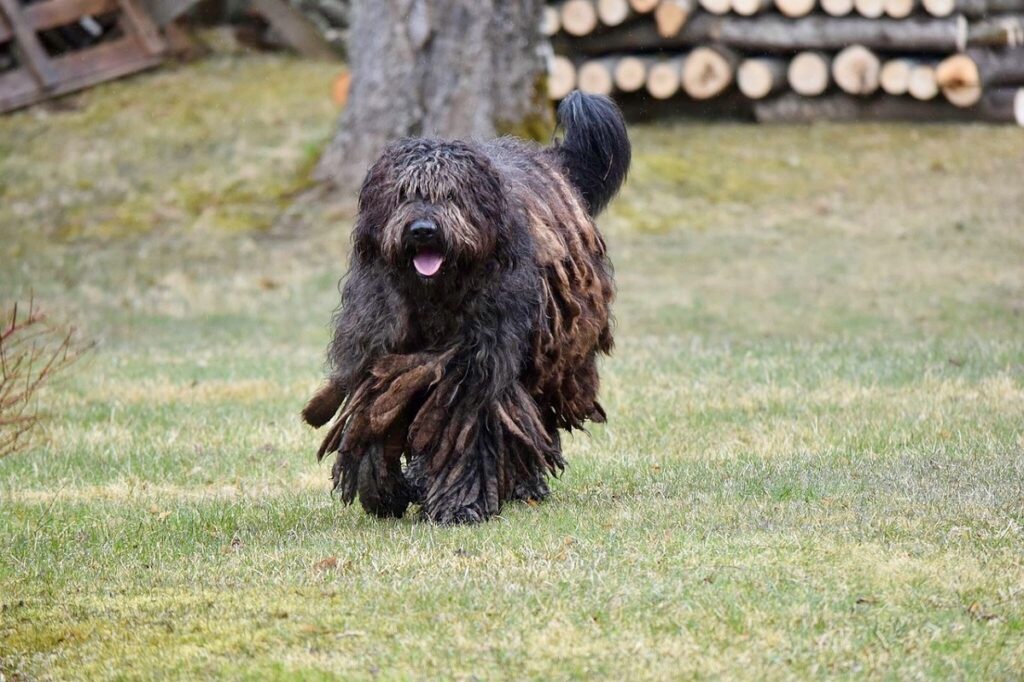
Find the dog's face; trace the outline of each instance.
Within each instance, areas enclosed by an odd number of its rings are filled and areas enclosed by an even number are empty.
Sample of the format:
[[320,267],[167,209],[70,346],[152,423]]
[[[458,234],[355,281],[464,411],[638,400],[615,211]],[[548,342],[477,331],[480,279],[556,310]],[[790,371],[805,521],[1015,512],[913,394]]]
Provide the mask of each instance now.
[[470,145],[459,142],[413,139],[398,142],[388,147],[366,175],[360,195],[360,215],[356,230],[356,246],[382,258],[397,276],[423,286],[434,285],[492,257],[502,234],[507,212],[499,178],[490,161]]

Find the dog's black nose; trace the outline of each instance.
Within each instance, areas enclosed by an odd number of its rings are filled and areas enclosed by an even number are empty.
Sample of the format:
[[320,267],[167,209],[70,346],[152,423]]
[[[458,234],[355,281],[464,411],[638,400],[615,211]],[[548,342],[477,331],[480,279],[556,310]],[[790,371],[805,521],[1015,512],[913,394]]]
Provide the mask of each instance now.
[[410,235],[414,240],[421,241],[427,241],[434,237],[437,231],[437,227],[431,220],[417,220],[410,225],[409,230]]

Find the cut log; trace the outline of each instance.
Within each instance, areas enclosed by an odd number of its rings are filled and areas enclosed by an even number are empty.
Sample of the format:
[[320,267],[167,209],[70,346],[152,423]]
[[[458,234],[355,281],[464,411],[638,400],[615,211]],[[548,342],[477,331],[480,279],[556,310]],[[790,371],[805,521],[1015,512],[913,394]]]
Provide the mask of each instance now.
[[690,16],[693,6],[693,0],[662,0],[659,4],[654,13],[655,22],[659,35],[663,37],[672,37],[678,35]]
[[809,123],[818,120],[845,121],[874,121],[893,120],[920,123],[924,121],[959,121],[964,122],[983,121],[997,123],[1014,123],[1024,126],[1024,90],[995,90],[985,96],[977,106],[969,110],[953,107],[939,100],[925,102],[912,99],[891,97],[873,98],[861,98],[838,94],[816,99],[794,99],[787,96],[755,104],[755,114],[759,122]]
[[897,96],[907,94],[910,80],[911,71],[916,64],[911,60],[899,58],[886,61],[881,68],[879,76],[880,87],[885,93]]
[[732,0],[731,5],[734,12],[741,16],[750,17],[770,9],[773,5],[772,0]]
[[926,12],[931,15],[937,17],[945,17],[950,16],[954,12],[956,5],[956,0],[922,0],[922,5]]
[[631,7],[635,12],[642,14],[654,11],[660,0],[628,0]]
[[828,88],[830,81],[828,57],[824,53],[807,51],[797,54],[790,63],[787,70],[787,80],[791,88],[800,95],[811,97],[820,95]]
[[917,100],[926,101],[933,99],[938,95],[939,89],[937,85],[934,66],[927,64],[917,64],[911,70],[908,85],[908,93]]
[[623,24],[633,13],[628,0],[597,0],[596,10],[599,21],[606,26],[613,27]]
[[567,33],[574,36],[584,36],[594,31],[598,23],[597,13],[594,4],[589,0],[568,0],[561,6],[560,15],[562,29]]
[[875,92],[879,86],[880,61],[874,53],[860,45],[852,45],[838,53],[832,63],[832,76],[839,88],[850,94],[857,95],[869,95]]
[[794,18],[802,17],[811,13],[815,6],[816,0],[774,0],[774,4],[781,14],[787,17]]
[[556,51],[589,56],[632,51],[678,50],[711,42],[750,52],[797,52],[803,50],[838,50],[855,43],[870,49],[889,52],[953,53],[960,50],[966,37],[966,47],[998,47],[1013,43],[1017,31],[1024,30],[1024,20],[1019,16],[1004,16],[972,23],[964,35],[962,22],[954,18],[911,17],[901,20],[886,18],[870,20],[859,17],[840,18],[818,15],[793,20],[769,14],[752,18],[711,16],[705,13],[696,13],[676,36],[668,38],[659,36],[652,22],[636,22],[570,41],[560,34],[555,40]]
[[777,98],[755,102],[754,108],[757,121],[764,123],[798,123],[803,124],[819,121],[861,121],[900,120],[918,123],[925,121],[973,121],[980,116],[988,120],[1006,120],[1004,111],[1002,119],[997,119],[990,113],[970,111],[959,109],[939,100],[924,102],[904,97],[884,97],[864,98],[841,94],[834,94],[816,98],[805,98],[785,93]]
[[692,51],[687,58],[683,67],[682,82],[683,89],[690,97],[700,100],[712,98],[724,92],[733,81],[735,70],[739,62],[739,57],[726,47],[701,47]]
[[910,16],[913,12],[917,4],[916,0],[883,0],[884,10],[885,15],[895,19],[902,19]]
[[786,87],[787,64],[784,60],[767,58],[751,58],[743,61],[737,71],[737,86],[744,95],[751,99],[761,99]]
[[999,51],[981,50],[971,50],[964,54],[954,55],[942,61],[936,69],[936,81],[947,100],[960,107],[968,107],[976,103],[981,99],[983,89],[1001,86],[1015,86],[1024,85],[1024,47]]
[[548,93],[550,98],[554,100],[560,100],[569,94],[576,86],[576,70],[574,64],[566,57],[560,55],[553,57],[550,63],[548,78]]
[[546,36],[554,36],[561,28],[561,22],[559,10],[553,6],[546,6],[543,8],[540,26],[541,33]]
[[945,98],[957,107],[969,107],[975,104],[981,99],[983,90],[978,66],[971,57],[965,54],[956,54],[942,61],[936,69],[936,80]]
[[853,0],[820,0],[820,6],[825,13],[833,17],[841,17],[850,14],[854,8],[854,4]]
[[987,91],[979,104],[974,111],[984,120],[995,122],[1011,122],[1024,128],[1024,88],[1001,88]]
[[643,88],[647,78],[647,72],[654,60],[633,56],[626,56],[618,59],[613,72],[613,80],[617,90],[628,93],[637,92]]
[[871,19],[876,19],[880,17],[884,14],[884,0],[854,0],[854,7],[856,11],[860,16]]
[[955,14],[961,14],[972,19],[976,19],[1001,14],[1024,13],[1024,0],[921,0],[921,4],[927,13],[936,17],[946,17]]
[[614,66],[614,59],[601,59],[584,62],[577,72],[577,87],[585,93],[608,95],[613,92],[613,83],[612,70]]
[[753,103],[736,90],[714,99],[696,101],[680,93],[669,99],[656,99],[643,92],[630,95],[621,95],[615,99],[627,121],[647,121],[665,119],[677,121],[681,118],[753,121]]
[[731,8],[731,0],[699,0],[699,4],[705,11],[715,15],[724,15],[728,14]]
[[682,74],[686,58],[679,57],[658,62],[652,65],[648,71],[645,85],[648,93],[656,99],[668,99],[680,91]]

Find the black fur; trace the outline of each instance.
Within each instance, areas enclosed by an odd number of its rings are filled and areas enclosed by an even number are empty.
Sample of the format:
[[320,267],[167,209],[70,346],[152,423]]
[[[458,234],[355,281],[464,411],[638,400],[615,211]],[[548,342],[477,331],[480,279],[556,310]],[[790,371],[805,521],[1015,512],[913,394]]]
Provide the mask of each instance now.
[[565,135],[559,150],[570,178],[586,203],[591,216],[597,216],[612,199],[625,180],[631,161],[631,148],[623,119],[616,105],[609,98],[575,91],[561,101],[557,112],[559,125],[564,129]]
[[[476,522],[495,515],[507,499],[540,499],[548,495],[546,477],[563,468],[558,428],[578,428],[587,420],[605,418],[597,399],[596,354],[612,349],[609,307],[614,291],[604,243],[591,219],[617,192],[629,166],[629,142],[620,114],[608,98],[574,94],[559,109],[565,142],[545,149],[506,139],[482,143],[412,139],[391,144],[369,171],[361,191],[351,264],[329,351],[330,378],[302,413],[316,427],[338,414],[318,453],[338,452],[333,472],[335,486],[347,502],[358,496],[365,509],[380,516],[401,516],[410,502],[420,503],[427,518],[441,523]],[[432,275],[421,263],[440,257],[441,267]]]

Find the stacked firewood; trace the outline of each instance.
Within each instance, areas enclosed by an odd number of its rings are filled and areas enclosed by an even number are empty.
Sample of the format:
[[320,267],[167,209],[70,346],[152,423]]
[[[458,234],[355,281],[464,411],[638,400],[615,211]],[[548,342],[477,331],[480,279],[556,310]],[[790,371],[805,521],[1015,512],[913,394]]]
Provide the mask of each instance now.
[[819,119],[970,119],[1024,123],[1024,0],[564,0],[546,5],[541,28],[553,45],[549,71],[549,94],[556,101],[574,89],[614,95],[625,103],[639,99],[671,109],[731,110],[748,113],[761,121],[803,121]]

